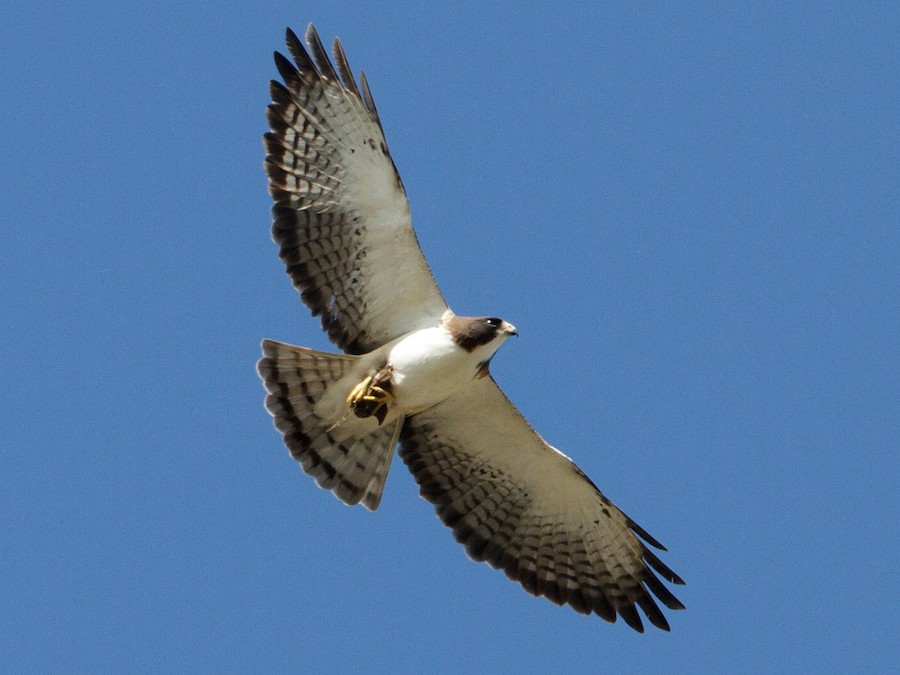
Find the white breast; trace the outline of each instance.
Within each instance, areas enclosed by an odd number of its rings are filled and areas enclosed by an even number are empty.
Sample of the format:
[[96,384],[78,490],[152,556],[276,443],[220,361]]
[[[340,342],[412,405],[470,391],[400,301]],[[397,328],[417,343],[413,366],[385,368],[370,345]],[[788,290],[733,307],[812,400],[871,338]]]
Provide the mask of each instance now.
[[478,351],[468,352],[455,343],[447,330],[440,326],[419,330],[403,338],[392,347],[389,353],[389,362],[394,368],[394,393],[397,397],[397,405],[408,414],[420,411],[442,401],[459,388],[473,381],[479,363],[485,359]]

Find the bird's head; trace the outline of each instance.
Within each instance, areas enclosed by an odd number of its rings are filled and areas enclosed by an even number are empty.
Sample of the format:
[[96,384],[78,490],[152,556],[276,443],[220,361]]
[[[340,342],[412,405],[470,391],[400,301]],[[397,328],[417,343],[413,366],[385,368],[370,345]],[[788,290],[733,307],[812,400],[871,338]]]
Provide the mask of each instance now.
[[444,316],[442,322],[457,344],[468,352],[485,351],[492,355],[508,337],[518,334],[517,329],[511,323],[496,317],[462,317],[454,315]]

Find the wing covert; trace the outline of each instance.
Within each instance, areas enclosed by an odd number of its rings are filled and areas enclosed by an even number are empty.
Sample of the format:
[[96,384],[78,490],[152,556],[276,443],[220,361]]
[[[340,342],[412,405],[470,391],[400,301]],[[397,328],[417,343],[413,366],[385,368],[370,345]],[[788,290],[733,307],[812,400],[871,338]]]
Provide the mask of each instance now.
[[653,625],[668,631],[668,622],[652,596],[672,610],[684,607],[655,574],[677,585],[684,582],[652,553],[639,536],[652,546],[664,548],[609,501],[570,459],[547,444],[529,425],[491,378],[483,378],[469,390],[406,420],[399,453],[414,475],[422,497],[434,504],[441,520],[451,529],[470,557],[500,569],[534,595],[544,596],[557,604],[568,604],[581,613],[595,613],[610,622],[618,615],[635,630],[644,631],[636,607],[640,607]]
[[264,135],[269,190],[274,200],[272,237],[280,247],[280,256],[304,303],[319,317],[330,339],[347,353],[365,353],[411,330],[435,324],[447,308],[422,253],[412,227],[407,196],[387,147],[381,124],[364,75],[361,94],[338,39],[334,43],[335,71],[312,24],[306,33],[308,53],[292,30],[287,31],[287,47],[295,63],[276,52],[275,61],[284,83],[270,82],[271,101],[267,114],[271,130]]

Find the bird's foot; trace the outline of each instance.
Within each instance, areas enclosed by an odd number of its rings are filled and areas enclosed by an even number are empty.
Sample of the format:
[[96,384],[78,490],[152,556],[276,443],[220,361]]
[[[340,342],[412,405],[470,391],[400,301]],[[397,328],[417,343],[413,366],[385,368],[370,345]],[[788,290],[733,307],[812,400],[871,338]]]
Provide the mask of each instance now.
[[390,390],[390,378],[383,379],[379,376],[368,376],[355,386],[351,391],[346,400],[347,404],[357,417],[364,418],[374,416],[378,420],[379,424],[383,423],[388,411],[388,404],[394,402],[395,398]]

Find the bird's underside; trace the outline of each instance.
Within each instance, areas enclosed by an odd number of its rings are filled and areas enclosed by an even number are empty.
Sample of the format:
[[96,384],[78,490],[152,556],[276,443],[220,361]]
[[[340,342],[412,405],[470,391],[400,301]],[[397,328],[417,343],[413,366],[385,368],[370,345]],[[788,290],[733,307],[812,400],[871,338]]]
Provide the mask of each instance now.
[[378,113],[363,74],[358,87],[338,39],[333,42],[334,66],[311,24],[305,36],[309,52],[289,29],[286,42],[294,63],[276,52],[275,60],[284,82],[272,82],[265,164],[274,201],[272,234],[295,288],[343,354],[332,354],[265,340],[258,370],[267,390],[266,405],[294,458],[323,487],[348,504],[362,504],[372,510],[378,507],[395,446],[427,499],[473,559],[501,569],[531,593],[614,622],[618,615],[635,630],[644,630],[638,607],[655,627],[670,628],[656,600],[672,610],[684,608],[658,577],[675,584],[684,583],[648,547],[666,549],[609,501],[573,462],[543,441],[488,375],[490,359],[515,328],[495,317],[458,317],[449,309],[435,283],[412,230],[406,194],[387,147]]

